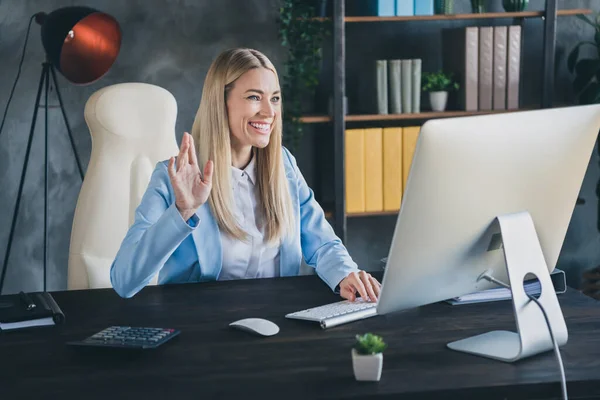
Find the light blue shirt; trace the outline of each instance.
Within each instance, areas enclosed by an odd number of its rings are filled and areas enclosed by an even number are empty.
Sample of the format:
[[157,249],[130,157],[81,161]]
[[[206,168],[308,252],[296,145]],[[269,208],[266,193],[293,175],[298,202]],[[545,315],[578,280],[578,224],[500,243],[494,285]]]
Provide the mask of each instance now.
[[[223,244],[218,226],[207,203],[203,204],[186,223],[175,206],[175,198],[167,170],[168,160],[157,164],[141,202],[137,209],[134,222],[129,229],[111,266],[110,277],[113,288],[121,297],[131,297],[144,288],[158,273],[158,284],[213,281],[218,279],[222,271],[223,261]],[[279,251],[279,276],[295,276],[299,274],[302,258],[332,290],[350,273],[359,269],[325,218],[324,213],[302,175],[294,158],[287,149],[282,148],[284,168],[289,185],[296,225],[291,235],[283,239]]]

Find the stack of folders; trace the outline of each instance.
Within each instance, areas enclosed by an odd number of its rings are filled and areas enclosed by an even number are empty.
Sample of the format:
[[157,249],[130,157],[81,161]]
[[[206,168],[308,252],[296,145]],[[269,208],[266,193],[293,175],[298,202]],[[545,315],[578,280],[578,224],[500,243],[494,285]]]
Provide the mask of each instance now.
[[420,103],[421,95],[421,79],[422,59],[382,59],[375,61],[374,70],[374,78],[375,84],[373,85],[369,79],[362,80],[363,87],[360,93],[367,93],[367,91],[374,91],[375,101],[370,100],[363,112],[381,114],[402,114],[421,113],[421,107]]
[[520,108],[519,94],[520,84],[522,29],[518,24],[508,26],[492,26],[449,28],[444,30],[442,36],[442,62],[444,72],[452,74],[459,84],[455,106],[460,110],[475,111],[501,110],[506,109],[511,110]]
[[[510,300],[512,297],[511,289],[500,287],[485,290],[461,296],[446,300],[447,304],[456,305],[469,304],[487,302],[506,300]],[[551,272],[550,277],[555,291],[558,295],[566,292],[566,277],[564,271],[556,268]],[[538,279],[531,279],[524,282],[525,293],[535,296],[541,294],[541,285]],[[387,258],[385,258],[380,261],[385,265]]]
[[62,311],[49,292],[32,293],[26,293],[23,292],[13,295],[0,296],[0,330],[2,331],[40,326],[56,325],[64,322],[65,317]]

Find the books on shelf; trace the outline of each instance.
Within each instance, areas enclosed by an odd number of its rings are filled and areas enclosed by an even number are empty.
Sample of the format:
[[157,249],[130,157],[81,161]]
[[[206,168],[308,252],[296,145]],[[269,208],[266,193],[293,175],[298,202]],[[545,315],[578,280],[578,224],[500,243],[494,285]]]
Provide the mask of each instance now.
[[491,26],[452,28],[444,31],[442,35],[443,49],[443,70],[448,73],[452,73],[459,85],[459,89],[450,102],[450,109],[455,109],[469,111],[481,111],[519,109],[519,92],[521,49],[521,28],[518,24],[513,26]]
[[350,15],[355,15],[378,16],[382,17],[401,16],[430,15],[434,15],[434,0],[354,0],[345,2]]
[[388,63],[387,60],[376,60],[376,74],[377,108],[378,114],[388,114],[388,66],[387,68]]
[[379,115],[420,113],[421,109],[421,79],[422,59],[393,59],[391,60],[375,60],[373,68],[369,68],[370,72],[360,81],[361,105],[362,111]]
[[346,212],[350,214],[369,213],[388,211],[399,211],[401,204],[402,196],[410,169],[420,129],[420,126],[396,127],[349,129],[345,130],[345,182]]

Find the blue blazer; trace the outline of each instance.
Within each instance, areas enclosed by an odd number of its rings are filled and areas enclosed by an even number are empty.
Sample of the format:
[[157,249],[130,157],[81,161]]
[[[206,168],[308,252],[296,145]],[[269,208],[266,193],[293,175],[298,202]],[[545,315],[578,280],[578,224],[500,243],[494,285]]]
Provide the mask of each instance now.
[[[157,273],[159,284],[213,281],[218,279],[222,266],[222,245],[218,226],[207,203],[200,206],[195,216],[185,222],[175,206],[175,198],[168,174],[168,160],[157,164],[141,202],[136,210],[134,223],[129,229],[111,266],[110,277],[113,288],[121,297],[132,297],[148,284]],[[296,223],[292,235],[282,241],[280,248],[280,276],[298,276],[303,256],[306,263],[314,268],[319,277],[334,291],[341,280],[351,272],[359,269],[325,218],[324,213],[304,179],[293,157],[287,149],[282,148],[285,171],[289,186]]]

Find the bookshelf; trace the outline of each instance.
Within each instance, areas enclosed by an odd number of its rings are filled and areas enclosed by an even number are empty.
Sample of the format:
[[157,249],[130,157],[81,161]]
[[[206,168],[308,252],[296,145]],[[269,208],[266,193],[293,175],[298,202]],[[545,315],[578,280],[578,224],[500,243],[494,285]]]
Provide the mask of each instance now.
[[326,216],[332,224],[337,235],[346,243],[347,218],[374,216],[397,215],[398,211],[388,212],[346,213],[345,184],[345,137],[346,123],[358,124],[379,121],[425,121],[430,119],[474,115],[481,115],[502,112],[514,112],[522,110],[500,110],[467,112],[463,111],[425,112],[409,114],[363,115],[344,115],[343,99],[346,94],[346,47],[345,27],[346,23],[400,23],[408,21],[457,21],[510,19],[522,25],[526,19],[539,18],[543,19],[543,29],[541,77],[542,83],[541,94],[541,108],[552,107],[554,75],[554,65],[556,42],[556,22],[558,16],[574,16],[580,14],[592,14],[592,9],[570,9],[558,10],[557,0],[545,0],[544,9],[540,11],[508,12],[499,12],[472,14],[379,17],[375,16],[345,16],[345,0],[333,0],[333,17],[328,19],[333,21],[333,94],[333,108],[332,115],[308,115],[301,118],[302,122],[309,124],[326,123],[332,124],[334,137],[334,204],[325,206]]
[[[482,115],[494,113],[500,113],[524,111],[520,109],[518,110],[500,110],[478,111],[454,111],[434,112],[428,111],[417,113],[391,114],[375,114],[353,115],[346,115],[344,119],[348,122],[387,121],[404,120],[426,120],[430,119],[476,115]],[[332,117],[325,115],[316,115],[314,116],[306,116],[301,118],[301,121],[305,123],[324,123],[332,121]]]

